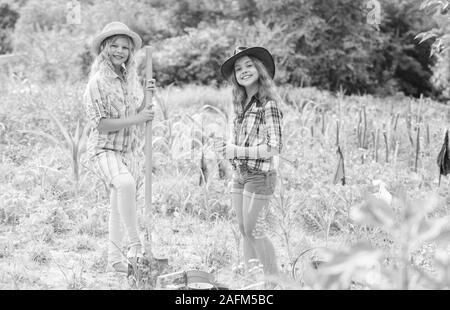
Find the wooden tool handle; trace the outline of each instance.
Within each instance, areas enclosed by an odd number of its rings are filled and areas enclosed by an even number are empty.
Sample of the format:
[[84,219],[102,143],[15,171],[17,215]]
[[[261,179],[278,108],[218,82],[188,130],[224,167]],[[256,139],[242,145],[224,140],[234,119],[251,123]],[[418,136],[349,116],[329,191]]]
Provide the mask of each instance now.
[[[151,222],[152,186],[152,121],[146,122],[145,137],[145,215],[144,217],[147,228],[146,237],[147,241],[146,248],[146,252],[151,255],[151,231],[153,223]],[[145,85],[147,86],[148,80],[152,79],[152,51],[151,47],[147,46],[145,47],[146,55],[146,78]],[[152,91],[146,89],[145,97],[146,99],[146,108],[151,107],[152,105]]]

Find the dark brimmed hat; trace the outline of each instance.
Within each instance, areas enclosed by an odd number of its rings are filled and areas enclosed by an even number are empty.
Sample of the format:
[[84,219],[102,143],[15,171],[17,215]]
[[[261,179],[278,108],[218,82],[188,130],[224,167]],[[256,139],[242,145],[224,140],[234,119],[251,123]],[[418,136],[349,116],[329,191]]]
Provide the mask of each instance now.
[[100,47],[102,42],[109,37],[116,35],[125,35],[130,37],[134,41],[135,50],[139,50],[142,44],[142,40],[138,34],[132,31],[124,24],[120,22],[111,22],[104,27],[100,34],[95,37],[92,42],[92,50],[97,56],[100,52]]
[[246,56],[252,56],[258,58],[264,64],[272,78],[274,77],[275,73],[275,66],[273,58],[269,51],[264,48],[260,47],[250,47],[250,48],[239,46],[234,50],[233,56],[229,58],[222,64],[221,69],[221,73],[227,80],[234,71],[234,65],[236,60],[241,57]]

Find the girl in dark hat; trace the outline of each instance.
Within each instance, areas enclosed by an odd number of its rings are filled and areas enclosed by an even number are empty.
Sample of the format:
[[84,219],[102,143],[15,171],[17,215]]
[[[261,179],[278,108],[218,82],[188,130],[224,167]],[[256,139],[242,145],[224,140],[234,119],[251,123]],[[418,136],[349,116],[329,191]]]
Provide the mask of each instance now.
[[234,117],[231,140],[227,143],[221,140],[215,142],[215,151],[231,161],[234,171],[231,187],[232,203],[236,212],[240,231],[244,240],[244,256],[246,267],[250,267],[249,261],[256,258],[262,264],[266,275],[275,277],[278,273],[274,247],[267,236],[268,226],[269,202],[274,192],[277,178],[275,156],[281,153],[282,147],[282,113],[279,107],[281,100],[273,80],[275,73],[275,67],[272,55],[265,49],[261,47],[238,47],[234,52],[233,56],[226,60],[221,67],[222,75],[231,82],[232,88]]

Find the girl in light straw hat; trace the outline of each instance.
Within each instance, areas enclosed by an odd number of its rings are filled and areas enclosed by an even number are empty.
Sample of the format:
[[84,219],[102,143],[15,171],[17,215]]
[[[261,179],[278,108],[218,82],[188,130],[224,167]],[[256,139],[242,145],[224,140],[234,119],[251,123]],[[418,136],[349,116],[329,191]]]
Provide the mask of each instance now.
[[[91,162],[110,188],[109,242],[108,247],[108,269],[120,272],[127,272],[127,266],[123,263],[121,251],[124,234],[122,227],[124,227],[129,240],[127,258],[135,259],[143,254],[137,226],[136,197],[136,179],[138,171],[135,152],[137,147],[137,126],[153,119],[154,113],[150,108],[145,106],[143,89],[138,80],[137,67],[134,56],[136,51],[141,48],[142,41],[139,35],[129,29],[125,24],[118,22],[113,22],[106,25],[101,32],[92,40],[92,51],[96,56],[92,65],[89,79],[84,96],[84,102],[88,117],[93,125],[93,132],[90,137],[88,150],[90,154]],[[155,92],[155,79],[146,81],[146,88]]]
[[215,143],[216,151],[225,158],[230,160],[233,166],[234,174],[231,184],[232,203],[235,209],[241,234],[244,240],[244,256],[246,267],[250,267],[249,261],[257,259],[262,264],[266,275],[273,276],[278,274],[274,248],[266,233],[268,229],[269,201],[274,192],[277,177],[274,157],[282,151],[282,120],[283,116],[279,106],[282,101],[276,89],[273,79],[275,72],[275,66],[272,55],[265,48],[259,47],[239,47],[234,50],[234,55],[225,61],[221,67],[222,75],[231,82],[234,113],[234,119],[230,144],[218,139]]

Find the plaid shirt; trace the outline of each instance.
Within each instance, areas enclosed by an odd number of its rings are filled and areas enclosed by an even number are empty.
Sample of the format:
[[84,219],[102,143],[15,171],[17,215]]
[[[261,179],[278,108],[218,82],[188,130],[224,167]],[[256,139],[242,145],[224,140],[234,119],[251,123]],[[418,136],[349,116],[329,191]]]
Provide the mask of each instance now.
[[[274,100],[261,101],[256,94],[251,99],[243,114],[236,118],[232,127],[232,143],[239,146],[248,147],[253,147],[265,144],[272,148],[276,148],[280,153],[282,149],[282,123],[283,115],[277,104]],[[246,169],[264,171],[270,171],[275,169],[274,157],[263,159],[234,159],[230,160],[234,169]]]
[[126,153],[134,151],[137,145],[137,127],[133,126],[113,132],[98,132],[98,126],[101,118],[124,118],[137,113],[136,111],[143,99],[143,90],[138,81],[133,81],[128,87],[124,80],[117,75],[114,71],[111,63],[108,62],[106,66],[102,67],[89,81],[84,94],[84,102],[87,114],[93,125],[93,130],[88,143],[88,152],[92,155],[96,155],[104,151],[108,150]]

